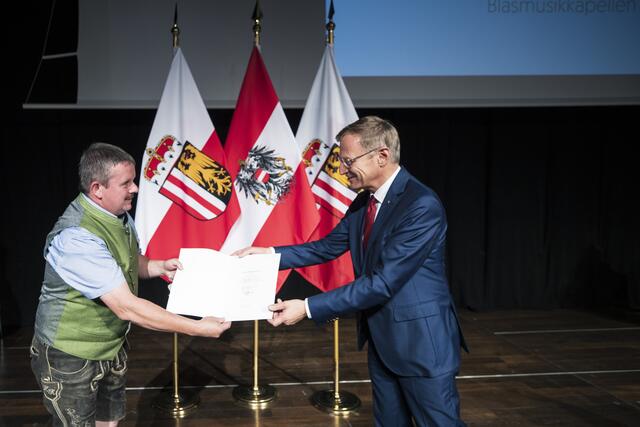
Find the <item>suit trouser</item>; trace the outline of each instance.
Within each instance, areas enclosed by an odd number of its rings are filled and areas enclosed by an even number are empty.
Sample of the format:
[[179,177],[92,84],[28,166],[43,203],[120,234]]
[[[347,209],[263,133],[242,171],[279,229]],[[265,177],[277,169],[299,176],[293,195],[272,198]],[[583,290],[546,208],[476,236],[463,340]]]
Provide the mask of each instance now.
[[404,377],[396,375],[383,365],[370,339],[369,341],[368,356],[369,370],[373,387],[375,425],[380,427],[405,426],[412,426],[412,417],[418,427],[447,426],[466,426],[459,416],[459,398],[455,383],[455,372],[442,375],[434,378],[420,377]]

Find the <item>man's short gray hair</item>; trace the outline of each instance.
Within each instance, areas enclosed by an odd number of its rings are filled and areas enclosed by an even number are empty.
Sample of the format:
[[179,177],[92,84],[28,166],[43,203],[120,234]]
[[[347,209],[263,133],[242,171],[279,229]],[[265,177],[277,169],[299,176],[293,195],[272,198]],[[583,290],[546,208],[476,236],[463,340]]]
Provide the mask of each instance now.
[[341,141],[342,137],[348,134],[360,136],[360,143],[365,150],[371,150],[378,147],[389,147],[391,163],[400,163],[400,141],[398,133],[392,123],[377,116],[365,116],[343,128],[336,137],[336,141]]
[[96,181],[103,185],[107,185],[109,180],[112,168],[121,163],[129,163],[135,166],[135,161],[133,157],[121,148],[107,143],[97,142],[90,145],[83,153],[80,160],[78,169],[79,175],[79,183],[80,191],[86,194],[89,194],[91,182]]

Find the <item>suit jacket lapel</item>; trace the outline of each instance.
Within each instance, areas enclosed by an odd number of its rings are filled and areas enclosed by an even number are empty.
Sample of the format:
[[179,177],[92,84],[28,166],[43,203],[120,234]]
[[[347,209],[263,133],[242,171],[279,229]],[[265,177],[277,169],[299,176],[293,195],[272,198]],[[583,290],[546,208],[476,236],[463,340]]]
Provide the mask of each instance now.
[[391,214],[399,198],[403,193],[410,175],[409,175],[403,167],[399,172],[392,184],[383,202],[380,204],[378,213],[372,229],[368,244],[368,248],[365,253],[364,260],[368,263],[373,252],[377,251],[378,247],[376,244],[376,240],[388,226],[389,221],[393,216]]
[[352,207],[356,205],[356,210],[354,213],[355,217],[353,223],[350,228],[350,237],[351,243],[350,247],[353,265],[356,271],[357,276],[362,273],[362,262],[364,258],[362,247],[362,240],[365,216],[366,216],[366,203],[364,203],[369,197],[368,192],[362,192],[357,197],[352,204]]

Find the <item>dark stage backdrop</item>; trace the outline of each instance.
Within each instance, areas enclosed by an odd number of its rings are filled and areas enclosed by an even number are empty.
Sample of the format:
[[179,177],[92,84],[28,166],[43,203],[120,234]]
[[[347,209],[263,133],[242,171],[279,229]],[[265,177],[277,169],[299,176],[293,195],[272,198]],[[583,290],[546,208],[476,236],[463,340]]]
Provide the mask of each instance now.
[[[640,107],[591,107],[587,108],[427,109],[358,110],[359,115],[376,114],[389,119],[399,128],[402,146],[402,165],[440,195],[448,215],[448,271],[451,289],[457,304],[474,309],[616,306],[640,309],[640,204],[638,156]],[[15,122],[4,127],[4,159],[1,170],[4,195],[2,230],[0,310],[3,326],[32,325],[44,268],[42,249],[44,237],[77,191],[77,163],[82,150],[95,140],[119,145],[140,161],[156,111],[145,110],[38,111],[14,111]],[[281,292],[281,297],[304,296],[316,290],[294,273]],[[168,291],[162,281],[141,284],[142,296],[163,304]],[[232,110],[209,111],[223,141],[226,136]],[[301,110],[286,111],[293,129],[297,128]]]

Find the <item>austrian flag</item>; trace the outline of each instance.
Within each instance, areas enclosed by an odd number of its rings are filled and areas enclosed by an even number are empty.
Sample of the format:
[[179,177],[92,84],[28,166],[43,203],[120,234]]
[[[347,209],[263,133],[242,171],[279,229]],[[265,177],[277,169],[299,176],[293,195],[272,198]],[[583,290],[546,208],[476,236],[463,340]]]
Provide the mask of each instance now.
[[[301,155],[283,109],[275,92],[258,48],[254,48],[251,56],[238,99],[225,145],[230,174],[234,179],[234,186],[241,209],[240,216],[231,229],[221,251],[229,253],[247,246],[278,246],[305,243],[315,228],[320,218],[305,173]],[[278,287],[282,284],[290,271],[280,271]]]

